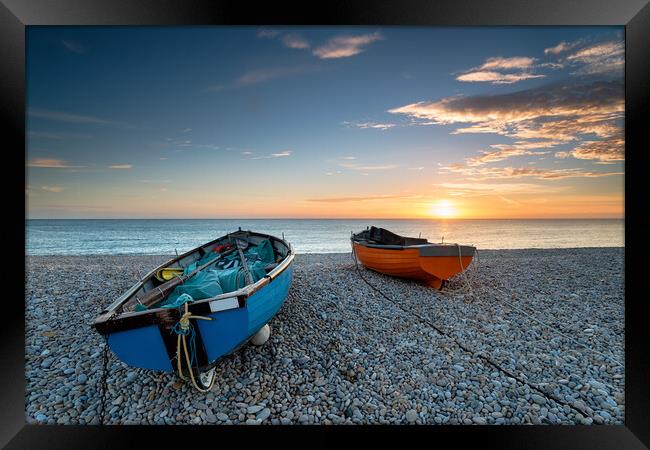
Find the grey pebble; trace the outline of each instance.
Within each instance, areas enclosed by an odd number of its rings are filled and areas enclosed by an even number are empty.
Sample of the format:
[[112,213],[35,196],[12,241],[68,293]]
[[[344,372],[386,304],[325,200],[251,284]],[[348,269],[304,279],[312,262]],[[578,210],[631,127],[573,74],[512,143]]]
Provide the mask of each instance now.
[[46,358],[46,359],[42,361],[41,366],[43,368],[49,368],[52,364],[54,360],[53,358]]
[[259,412],[256,417],[256,419],[261,421],[261,422],[268,418],[270,416],[271,412],[269,408],[265,408]]
[[542,405],[546,404],[546,398],[540,395],[536,394],[531,394],[531,399],[536,403],[540,405]]
[[264,406],[258,405],[252,405],[254,406],[249,406],[247,409],[247,413],[250,414],[255,414],[260,411],[264,408]]
[[409,410],[408,412],[407,410],[405,417],[406,419],[409,423],[413,423],[417,421],[418,417],[417,411],[413,410]]
[[[201,394],[173,374],[136,369],[117,360],[108,350],[106,417],[110,424],[210,424],[214,423],[333,424],[567,424],[592,422],[621,425],[625,422],[624,370],[587,351],[577,352],[573,344],[514,309],[508,307],[493,286],[500,285],[517,307],[534,311],[534,315],[584,340],[583,330],[590,327],[589,346],[623,360],[623,248],[483,250],[477,272],[467,271],[473,295],[458,293],[464,286],[463,276],[452,280],[441,292],[410,282],[360,269],[365,277],[397,303],[391,303],[362,282],[348,254],[297,254],[294,264],[294,280],[287,300],[271,323],[273,349],[245,345],[218,363],[216,384],[209,394]],[[145,272],[167,260],[170,256],[62,256],[40,257],[26,256],[25,337],[26,416],[35,423],[99,424],[104,341],[89,325],[97,313],[134,283],[130,272]],[[462,350],[434,330],[416,321],[415,313],[450,331],[458,340],[498,362],[518,377],[549,393],[547,397]],[[579,400],[584,415],[551,400],[554,396],[571,404]],[[55,331],[55,337],[42,336],[43,331]],[[70,310],[70,301],[84,306]],[[108,270],[114,274],[109,283],[105,279]]]

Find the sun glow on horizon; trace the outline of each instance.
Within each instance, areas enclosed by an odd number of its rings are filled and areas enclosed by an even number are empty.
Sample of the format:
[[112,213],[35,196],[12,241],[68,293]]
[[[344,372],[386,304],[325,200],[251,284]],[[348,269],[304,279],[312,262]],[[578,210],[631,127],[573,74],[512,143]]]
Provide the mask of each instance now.
[[455,206],[449,200],[443,199],[433,204],[430,209],[430,214],[435,217],[442,218],[452,218],[457,216],[458,212]]

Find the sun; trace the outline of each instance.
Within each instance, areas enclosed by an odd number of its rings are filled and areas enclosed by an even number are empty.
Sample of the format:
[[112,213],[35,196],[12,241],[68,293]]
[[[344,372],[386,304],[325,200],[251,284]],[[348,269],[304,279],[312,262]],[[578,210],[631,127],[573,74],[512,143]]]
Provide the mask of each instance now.
[[431,215],[441,218],[446,218],[455,217],[457,214],[456,208],[454,206],[449,200],[443,199],[432,205],[430,211]]

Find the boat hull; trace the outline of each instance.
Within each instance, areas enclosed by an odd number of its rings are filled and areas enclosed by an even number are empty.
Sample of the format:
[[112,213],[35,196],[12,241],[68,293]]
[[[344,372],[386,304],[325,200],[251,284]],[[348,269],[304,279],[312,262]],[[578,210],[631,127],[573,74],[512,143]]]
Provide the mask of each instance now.
[[454,246],[447,246],[443,249],[438,250],[438,246],[416,246],[409,248],[394,246],[373,246],[363,245],[353,241],[352,245],[354,253],[361,264],[369,269],[391,276],[416,280],[426,285],[440,289],[445,281],[466,269],[471,264],[474,254],[473,247],[462,246],[458,248]]
[[[243,344],[274,317],[286,300],[293,277],[293,267],[290,265],[275,279],[246,299],[244,306],[224,310],[202,315],[214,319],[210,321],[198,320],[193,321],[207,354],[208,365],[213,365],[222,357],[232,352]],[[108,334],[108,344],[111,350],[120,360],[128,365],[155,371],[172,372],[177,369],[172,364],[166,342],[169,338],[158,325],[153,324],[148,326],[140,327]]]
[[[218,360],[243,345],[273,318],[285,302],[293,279],[293,262],[295,255],[289,243],[271,235],[239,229],[167,261],[151,271],[100,313],[93,324],[97,331],[106,338],[107,345],[119,360],[131,366],[156,371],[177,372],[178,328],[182,316],[187,312],[210,320],[190,319],[192,330],[189,345],[193,366],[203,372],[214,366]],[[224,292],[197,299],[176,308],[152,302],[145,306],[141,301],[166,283],[155,275],[164,270],[193,271],[195,266],[208,267],[211,261],[217,262],[220,257],[214,257],[205,264],[202,259],[213,252],[221,252],[225,244],[233,241],[244,241],[256,246],[268,241],[262,249],[267,252],[264,257],[260,252],[255,257],[257,262],[272,257],[275,261],[264,267],[265,275],[261,276],[258,271],[255,279],[239,289],[231,290],[240,282],[226,279]],[[273,255],[268,254],[270,243]]]

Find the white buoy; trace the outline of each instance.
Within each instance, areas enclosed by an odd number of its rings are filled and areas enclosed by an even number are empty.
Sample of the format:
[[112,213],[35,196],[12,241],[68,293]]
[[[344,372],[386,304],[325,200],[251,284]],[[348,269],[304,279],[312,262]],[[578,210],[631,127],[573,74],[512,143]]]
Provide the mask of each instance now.
[[267,342],[270,336],[270,326],[266,323],[251,339],[252,344],[257,345],[255,346],[260,346]]

